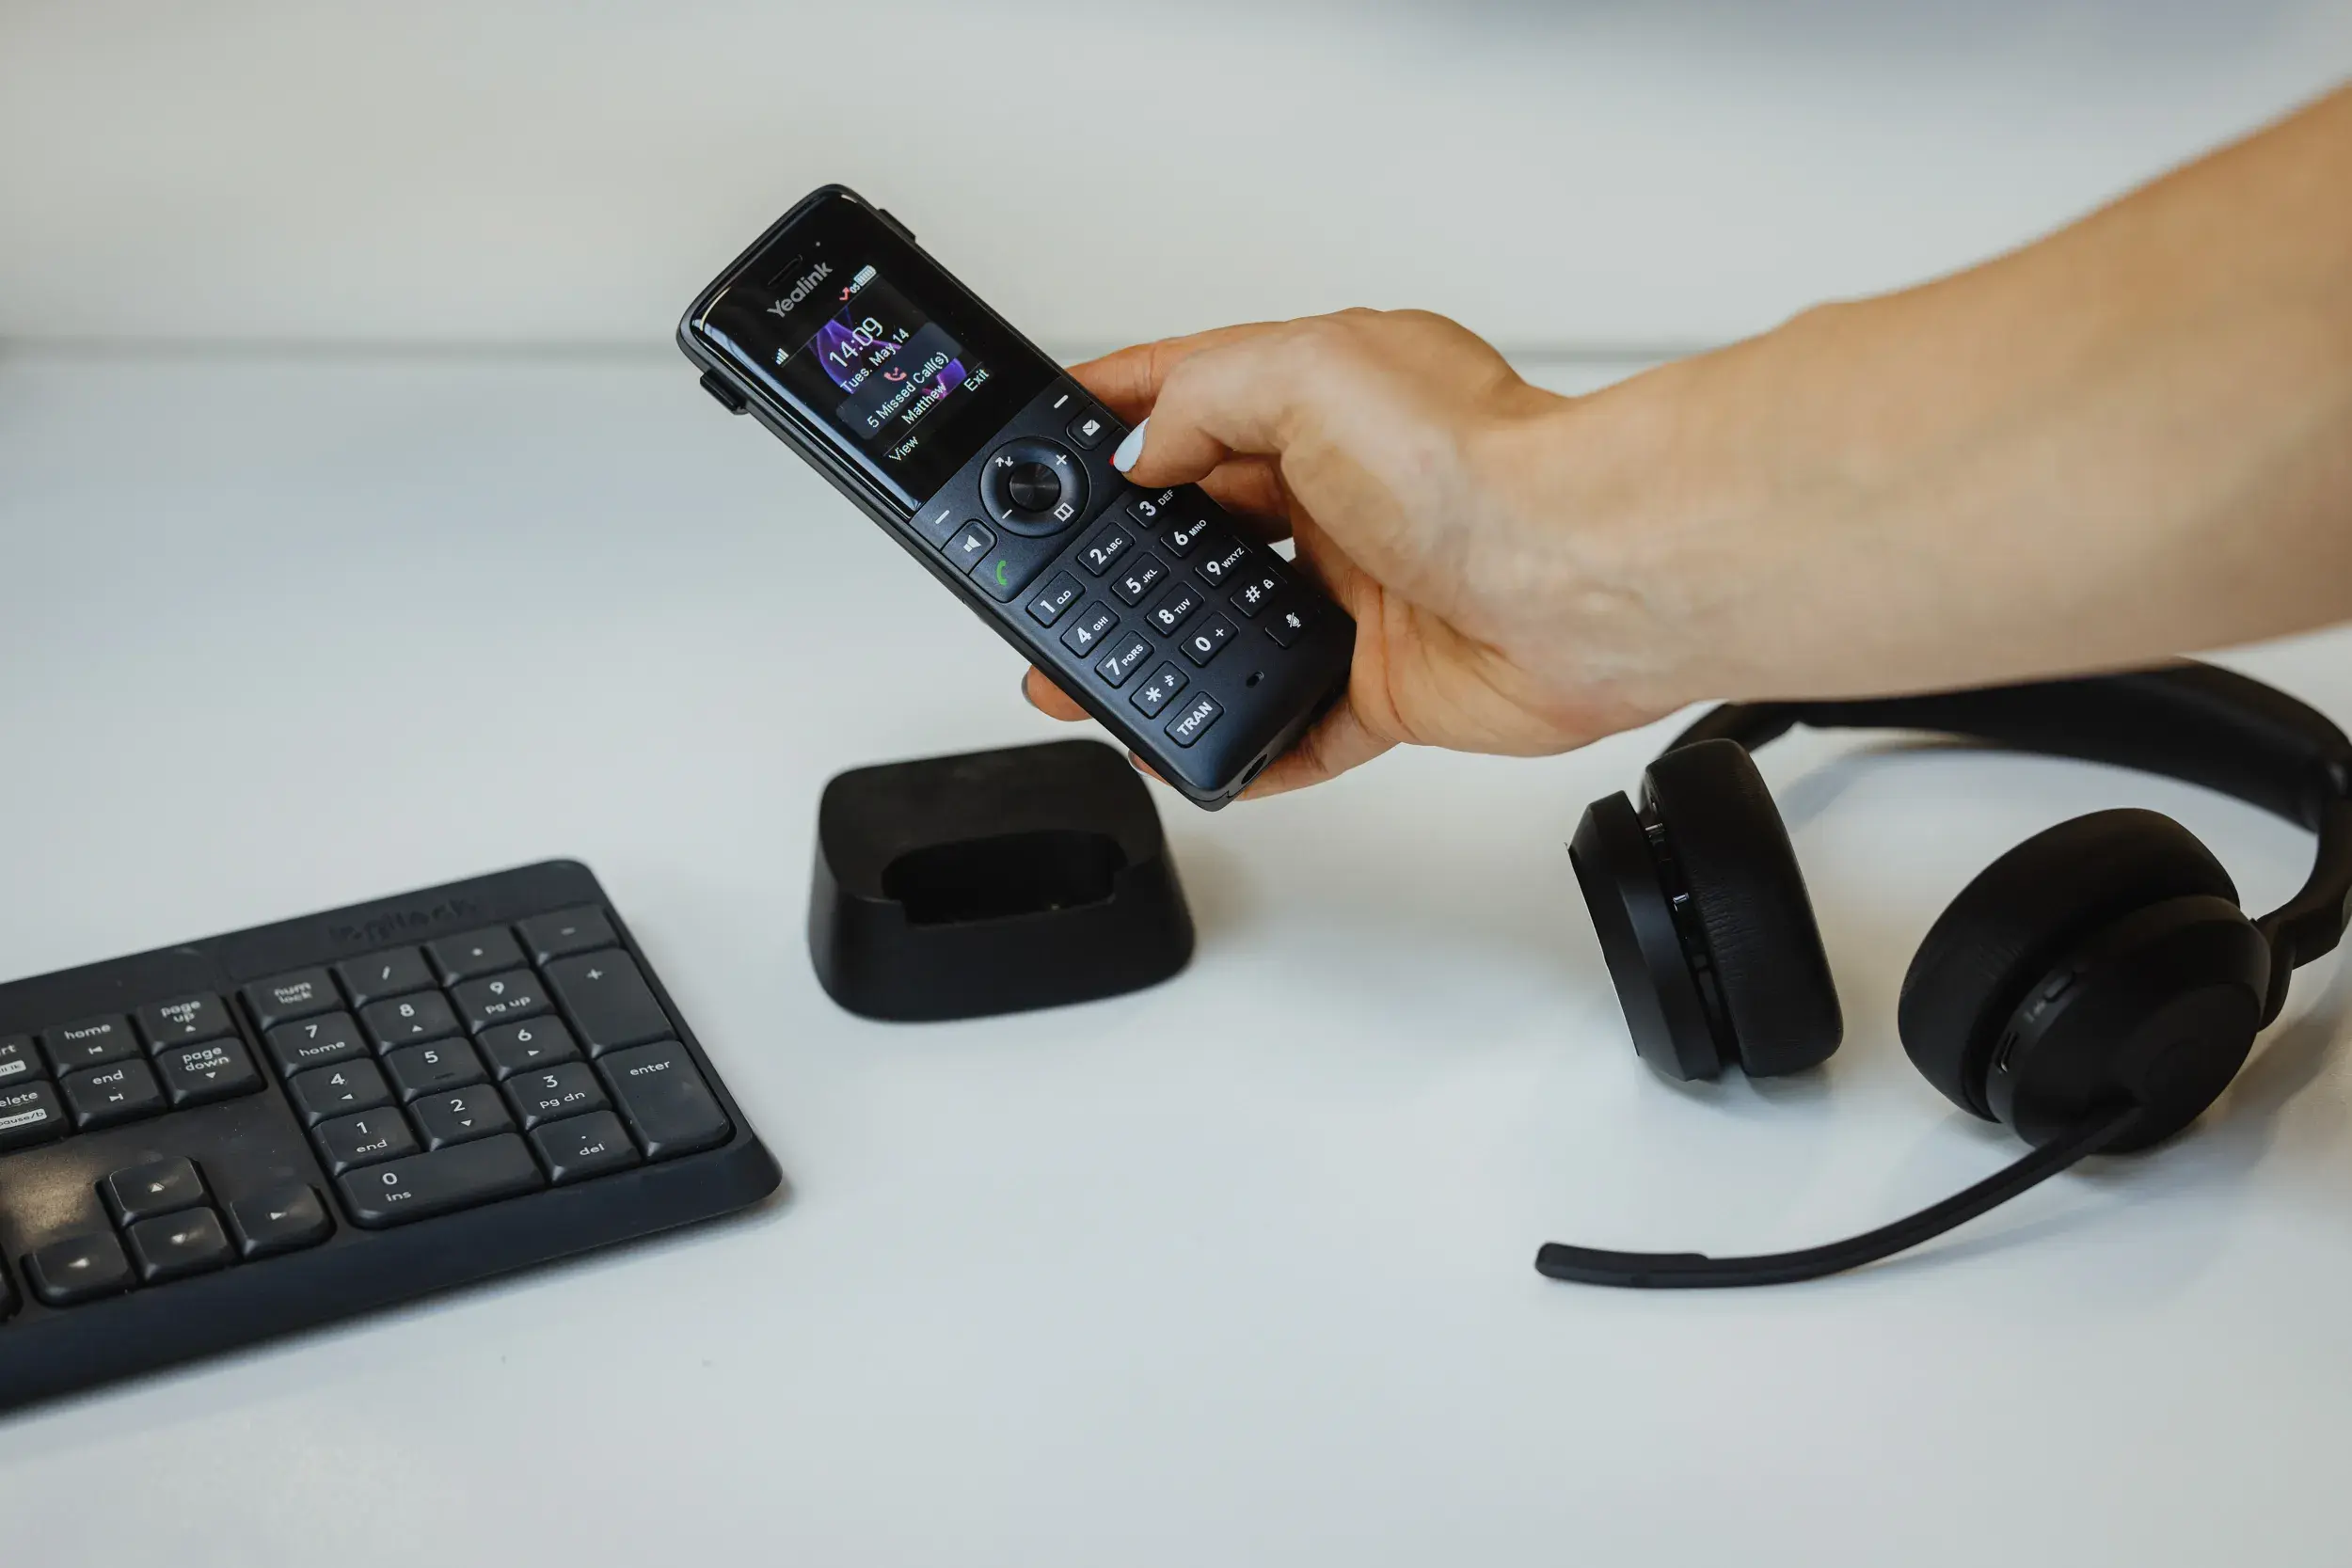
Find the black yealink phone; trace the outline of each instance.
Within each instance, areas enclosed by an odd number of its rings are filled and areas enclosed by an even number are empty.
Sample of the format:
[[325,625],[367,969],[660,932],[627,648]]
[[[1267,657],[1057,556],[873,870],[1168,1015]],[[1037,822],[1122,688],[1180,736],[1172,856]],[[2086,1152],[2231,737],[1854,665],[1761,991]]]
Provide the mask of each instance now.
[[1336,605],[1192,485],[1149,492],[1127,483],[1108,461],[1126,428],[918,246],[902,224],[843,187],[828,186],[807,196],[701,293],[679,324],[678,342],[713,396],[733,412],[752,412],[1170,784],[1200,806],[1217,808],[1293,742],[1346,681],[1355,626]]

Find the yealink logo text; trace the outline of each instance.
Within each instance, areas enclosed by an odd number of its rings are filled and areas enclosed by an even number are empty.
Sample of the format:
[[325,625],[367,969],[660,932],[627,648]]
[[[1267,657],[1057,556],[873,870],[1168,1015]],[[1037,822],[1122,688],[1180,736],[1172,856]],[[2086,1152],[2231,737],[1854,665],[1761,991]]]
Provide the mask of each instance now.
[[818,284],[831,276],[832,270],[829,263],[820,262],[811,272],[798,279],[790,291],[769,308],[770,311],[784,318],[809,295]]

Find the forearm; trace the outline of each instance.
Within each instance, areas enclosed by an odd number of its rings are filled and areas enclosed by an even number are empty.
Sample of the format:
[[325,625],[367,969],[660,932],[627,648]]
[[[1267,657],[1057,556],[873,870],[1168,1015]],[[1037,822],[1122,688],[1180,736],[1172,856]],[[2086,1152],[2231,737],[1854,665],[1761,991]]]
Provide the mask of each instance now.
[[1702,696],[1837,695],[1949,686],[2129,664],[2352,617],[2352,90],[2013,255],[1904,293],[1817,310],[1749,343],[1659,371],[1561,413],[1577,433],[1557,452],[1614,451],[1609,469],[1559,474],[1583,536],[1572,555],[1584,603],[1626,622],[1623,664],[1596,672],[1642,705],[1663,707]]

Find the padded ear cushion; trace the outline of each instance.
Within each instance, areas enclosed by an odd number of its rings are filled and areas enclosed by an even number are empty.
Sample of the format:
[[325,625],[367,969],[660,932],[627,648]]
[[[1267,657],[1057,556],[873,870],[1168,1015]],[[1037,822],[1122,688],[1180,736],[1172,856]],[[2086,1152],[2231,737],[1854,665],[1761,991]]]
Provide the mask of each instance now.
[[1644,778],[1644,798],[1666,831],[1666,843],[1701,925],[1740,1065],[1752,1075],[1772,1075],[1817,1066],[1835,1051],[1842,1036],[1842,1016],[1805,885],[1782,818],[1746,750],[1730,739],[1712,739],[1672,750],[1652,762]]
[[2196,836],[2169,817],[2146,810],[2116,809],[2076,817],[2032,837],[1996,860],[1966,886],[1931,928],[1908,969],[1899,1001],[1899,1030],[1907,1053],[1922,1074],[1951,1101],[1981,1117],[1992,1117],[1983,1094],[1985,1069],[2000,1033],[2030,989],[2074,947],[2106,926],[2141,908],[2176,897],[2206,895],[2239,901],[2228,873]]

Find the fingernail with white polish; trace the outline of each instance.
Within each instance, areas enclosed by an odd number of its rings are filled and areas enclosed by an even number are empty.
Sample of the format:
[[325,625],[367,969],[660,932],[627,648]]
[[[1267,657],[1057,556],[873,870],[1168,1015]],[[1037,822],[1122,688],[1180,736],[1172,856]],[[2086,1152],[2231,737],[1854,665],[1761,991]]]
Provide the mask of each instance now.
[[1145,443],[1148,417],[1134,427],[1114,451],[1111,459],[1114,467],[1122,473],[1129,471],[1140,456]]

